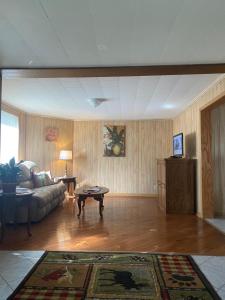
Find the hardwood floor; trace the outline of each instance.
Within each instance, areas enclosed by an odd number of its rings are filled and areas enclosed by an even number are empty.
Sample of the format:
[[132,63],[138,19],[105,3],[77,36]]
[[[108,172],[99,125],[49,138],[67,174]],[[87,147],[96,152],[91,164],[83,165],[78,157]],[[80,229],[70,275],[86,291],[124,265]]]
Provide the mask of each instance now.
[[105,203],[104,216],[102,220],[98,216],[98,203],[91,199],[87,199],[84,214],[78,219],[71,200],[56,209],[43,220],[39,223],[32,225],[32,237],[28,239],[26,235],[26,229],[24,225],[20,225],[15,229],[11,226],[7,226],[3,243],[0,245],[0,249],[5,250],[38,250],[42,249],[51,250],[98,250],[131,251],[172,252],[215,255],[225,255],[225,236],[204,221],[193,215],[171,215],[163,216],[157,208],[157,200],[148,198],[110,197],[105,197]]

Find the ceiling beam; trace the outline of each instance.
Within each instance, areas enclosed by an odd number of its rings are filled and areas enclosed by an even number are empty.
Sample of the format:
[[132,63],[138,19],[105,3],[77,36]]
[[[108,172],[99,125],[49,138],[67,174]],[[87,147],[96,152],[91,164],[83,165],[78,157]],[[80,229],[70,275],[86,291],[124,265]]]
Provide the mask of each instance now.
[[149,76],[172,75],[180,75],[203,74],[210,74],[225,73],[225,63],[218,64],[203,64],[181,65],[163,65],[141,66],[127,66],[105,67],[82,67],[60,68],[4,68],[0,69],[2,74],[3,78],[46,78],[81,77],[108,77],[131,76]]

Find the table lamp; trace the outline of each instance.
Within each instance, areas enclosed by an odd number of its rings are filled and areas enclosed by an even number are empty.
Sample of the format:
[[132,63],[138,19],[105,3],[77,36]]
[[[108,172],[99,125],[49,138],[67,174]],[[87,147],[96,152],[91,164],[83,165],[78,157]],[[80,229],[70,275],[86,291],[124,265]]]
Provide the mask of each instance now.
[[68,160],[72,160],[72,150],[61,150],[60,152],[59,159],[61,160],[65,160],[66,162],[65,169],[65,173],[64,177],[67,177],[67,162]]

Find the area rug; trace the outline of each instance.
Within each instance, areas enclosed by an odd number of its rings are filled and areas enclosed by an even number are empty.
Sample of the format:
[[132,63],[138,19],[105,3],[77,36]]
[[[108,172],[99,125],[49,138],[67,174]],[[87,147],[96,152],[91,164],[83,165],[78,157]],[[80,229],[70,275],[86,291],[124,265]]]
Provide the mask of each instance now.
[[211,285],[204,276],[190,256],[184,255],[155,254],[147,253],[90,252],[50,252],[45,253],[15,291],[8,299],[33,300],[80,300],[85,299],[90,300],[117,299],[142,300],[146,299],[151,300],[159,299],[166,300],[172,299],[177,300],[205,300],[220,299]]

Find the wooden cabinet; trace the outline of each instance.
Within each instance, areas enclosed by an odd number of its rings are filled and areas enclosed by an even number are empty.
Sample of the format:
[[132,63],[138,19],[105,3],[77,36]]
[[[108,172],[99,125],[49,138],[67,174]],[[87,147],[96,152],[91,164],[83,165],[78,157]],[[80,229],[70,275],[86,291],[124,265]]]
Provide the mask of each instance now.
[[196,176],[196,160],[192,159],[188,159],[168,158],[170,159],[157,160],[157,174],[158,196],[158,202],[160,210],[166,213],[178,213],[188,214],[195,213],[196,207],[196,190],[195,186]]

